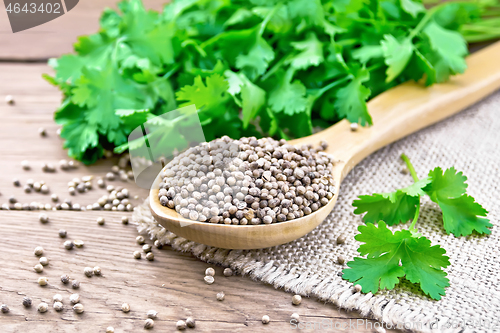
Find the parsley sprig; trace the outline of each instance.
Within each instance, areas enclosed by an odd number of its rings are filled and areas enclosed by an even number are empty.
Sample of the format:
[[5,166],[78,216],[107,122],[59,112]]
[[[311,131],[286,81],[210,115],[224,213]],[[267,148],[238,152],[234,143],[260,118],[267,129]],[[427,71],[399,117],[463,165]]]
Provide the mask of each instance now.
[[[346,265],[350,268],[343,269],[343,278],[351,282],[360,284],[363,291],[375,293],[380,289],[393,289],[403,276],[412,283],[419,284],[422,291],[433,299],[439,300],[445,293],[445,288],[450,285],[444,269],[451,264],[445,250],[438,245],[431,246],[431,242],[419,233],[416,227],[420,210],[420,196],[427,195],[441,208],[443,215],[443,226],[446,233],[464,237],[473,233],[482,234],[490,234],[492,225],[486,217],[487,211],[470,196],[466,194],[466,176],[452,167],[444,171],[438,167],[430,171],[427,177],[419,179],[408,157],[403,154],[401,158],[405,161],[415,184],[389,193],[377,193],[370,195],[363,195],[353,202],[356,214],[365,214],[363,218],[367,225],[358,227],[359,234],[354,238],[363,243],[357,251],[366,258],[356,257]],[[386,227],[407,222],[413,220],[407,229],[393,232]]]
[[[62,133],[69,156],[90,164],[102,156],[105,149],[120,153],[128,149],[127,137],[134,128],[158,115],[189,104],[196,104],[207,142],[224,134],[234,138],[245,136],[270,136],[286,139],[307,136],[315,129],[324,128],[344,118],[365,125],[373,123],[365,104],[367,100],[404,81],[424,79],[426,85],[447,80],[448,76],[465,71],[466,42],[459,30],[476,40],[495,37],[496,29],[482,27],[483,35],[472,31],[482,12],[487,12],[494,2],[448,2],[426,9],[420,2],[412,0],[390,1],[275,0],[173,0],[160,12],[146,10],[140,0],[125,0],[118,4],[119,10],[105,9],[100,20],[100,30],[94,34],[79,37],[74,46],[75,54],[67,54],[48,62],[55,70],[55,76],[45,76],[48,81],[58,86],[64,94],[64,100],[54,115],[56,122],[62,125]],[[181,148],[187,140],[179,126],[158,125],[157,144],[168,154],[168,149]],[[468,30],[460,30],[466,24]]]

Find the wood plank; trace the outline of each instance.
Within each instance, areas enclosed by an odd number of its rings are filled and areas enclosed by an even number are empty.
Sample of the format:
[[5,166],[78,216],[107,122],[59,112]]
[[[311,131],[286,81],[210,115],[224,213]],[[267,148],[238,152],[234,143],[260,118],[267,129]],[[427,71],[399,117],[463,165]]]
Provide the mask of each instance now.
[[[3,8],[0,12],[0,60],[17,61],[38,61],[53,57],[57,57],[65,53],[69,53],[73,51],[72,45],[76,42],[78,36],[97,32],[99,28],[98,20],[105,7],[116,8],[117,0],[81,0],[71,11],[54,20],[30,29],[16,33],[12,33],[7,13]],[[147,0],[143,0],[145,8],[149,9],[162,10],[163,6],[167,1]]]
[[[174,251],[170,248],[154,250],[155,261],[133,259],[132,252],[141,248],[134,242],[137,233],[133,225],[121,225],[121,215],[132,215],[118,212],[99,212],[49,211],[50,222],[42,225],[38,220],[39,211],[4,211],[0,212],[0,252],[2,256],[0,274],[0,303],[9,305],[11,311],[7,314],[0,313],[0,332],[72,332],[76,331],[103,332],[107,326],[114,326],[117,332],[136,332],[141,330],[148,310],[154,309],[160,313],[155,325],[156,331],[174,331],[176,321],[192,315],[197,321],[197,331],[207,332],[276,331],[294,331],[288,322],[293,311],[299,313],[303,322],[319,322],[327,318],[338,325],[346,325],[360,317],[357,313],[343,311],[331,304],[325,304],[314,299],[304,299],[300,306],[292,306],[290,294],[241,276],[223,277],[221,267],[216,267],[216,282],[208,287],[203,281],[204,271],[209,266],[190,255]],[[93,189],[86,194],[68,195],[67,182],[73,178],[90,174],[103,176],[115,160],[105,160],[89,167],[82,166],[76,170],[42,173],[40,163],[45,162],[55,163],[66,156],[56,132],[57,128],[52,119],[52,114],[61,99],[58,91],[43,80],[41,74],[50,70],[45,64],[0,64],[0,203],[7,202],[11,194],[24,204],[33,201],[51,203],[49,195],[24,193],[22,187],[13,187],[12,178],[19,178],[23,184],[29,178],[46,181],[53,193],[57,193],[61,199],[70,198],[75,202],[90,204],[106,192],[101,189]],[[76,291],[59,281],[63,273],[81,281],[80,294],[85,311],[81,316],[72,312],[69,302],[69,295]],[[65,310],[57,314],[52,308],[45,314],[37,313],[36,308],[40,301],[50,302],[55,293],[63,294]],[[65,250],[57,231],[62,228],[68,231],[68,239],[81,239],[86,243],[82,249]],[[32,251],[37,246],[42,246],[50,263],[41,274],[34,273],[33,266],[38,262]],[[88,278],[82,273],[85,266],[100,266],[104,276]],[[108,182],[127,186],[133,195],[139,195],[141,200],[147,195],[147,191],[136,187],[133,183]],[[368,320],[352,332],[371,332],[372,320]],[[26,295],[33,299],[34,305],[30,310],[22,307],[22,298]],[[42,288],[36,283],[39,276],[49,277],[49,284]],[[3,99],[8,93],[15,97],[15,106],[7,105]],[[32,170],[24,171],[19,164],[25,159],[31,161]],[[133,310],[126,314],[120,311],[122,302],[128,302]],[[37,132],[40,126],[47,128],[48,136],[42,139]],[[220,291],[224,291],[227,298],[219,303],[214,296]],[[263,325],[260,321],[264,313],[271,317],[270,325]],[[95,219],[99,216],[105,217],[106,225],[98,226]]]

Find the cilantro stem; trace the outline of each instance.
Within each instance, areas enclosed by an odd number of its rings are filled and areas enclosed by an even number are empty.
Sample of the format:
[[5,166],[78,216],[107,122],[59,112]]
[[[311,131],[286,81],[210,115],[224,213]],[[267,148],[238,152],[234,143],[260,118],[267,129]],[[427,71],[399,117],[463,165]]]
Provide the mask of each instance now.
[[406,164],[414,181],[416,182],[419,180],[415,170],[413,166],[408,157],[404,154],[402,154],[401,157]]
[[415,226],[417,221],[418,221],[420,208],[420,199],[416,207],[416,211],[414,217],[410,226],[409,229],[411,232],[412,230],[414,231],[416,230]]

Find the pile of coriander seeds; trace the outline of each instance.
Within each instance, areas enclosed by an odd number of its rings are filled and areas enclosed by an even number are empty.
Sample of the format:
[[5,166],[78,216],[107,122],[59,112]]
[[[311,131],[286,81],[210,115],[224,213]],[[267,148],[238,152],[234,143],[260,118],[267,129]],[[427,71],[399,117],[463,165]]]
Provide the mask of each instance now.
[[318,149],[309,144],[297,148],[283,140],[278,141],[271,138],[258,139],[251,137],[234,140],[226,136],[191,148],[176,156],[165,167],[159,176],[164,180],[160,183],[159,198],[161,205],[174,209],[185,218],[196,221],[240,225],[260,225],[288,221],[308,215],[326,205],[335,194],[336,186],[331,172],[334,162],[333,157],[323,152],[327,145],[324,141]]

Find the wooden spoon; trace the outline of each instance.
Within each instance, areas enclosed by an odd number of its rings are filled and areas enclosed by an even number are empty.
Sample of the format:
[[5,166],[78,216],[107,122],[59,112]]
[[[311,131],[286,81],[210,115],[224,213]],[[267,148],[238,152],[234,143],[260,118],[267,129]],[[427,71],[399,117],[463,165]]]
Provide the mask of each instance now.
[[[326,140],[330,145],[326,151],[340,161],[333,166],[333,177],[340,183],[352,168],[368,155],[384,146],[454,114],[480,100],[500,87],[500,41],[473,54],[467,58],[468,70],[462,75],[453,76],[449,82],[428,87],[412,82],[402,84],[377,96],[368,103],[368,108],[373,120],[373,127],[361,127],[356,131],[351,131],[349,122],[344,120],[331,127],[313,135],[291,141],[295,145],[310,143],[316,145],[322,140]],[[256,249],[274,246],[289,242],[301,237],[308,233],[320,224],[332,210],[338,197],[338,191],[328,204],[311,214],[298,219],[267,225],[230,225],[191,221],[180,216],[175,210],[169,209],[161,205],[158,198],[158,187],[161,180],[158,175],[150,191],[150,208],[157,221],[168,230],[189,240],[216,247],[231,249]]]

